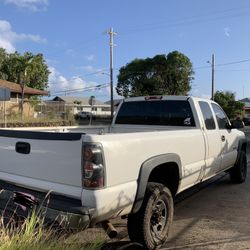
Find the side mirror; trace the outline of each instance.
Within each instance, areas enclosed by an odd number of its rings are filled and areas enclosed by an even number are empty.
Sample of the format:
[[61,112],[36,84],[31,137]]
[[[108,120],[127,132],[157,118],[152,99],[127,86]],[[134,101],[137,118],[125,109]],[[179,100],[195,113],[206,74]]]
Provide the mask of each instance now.
[[244,128],[244,122],[242,120],[238,119],[234,120],[232,120],[231,123],[231,130],[233,128],[240,129]]

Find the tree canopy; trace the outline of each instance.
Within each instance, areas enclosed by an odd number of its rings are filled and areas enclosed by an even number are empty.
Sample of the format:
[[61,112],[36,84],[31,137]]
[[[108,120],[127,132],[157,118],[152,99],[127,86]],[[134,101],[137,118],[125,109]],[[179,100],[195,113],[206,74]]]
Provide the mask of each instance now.
[[244,103],[235,100],[235,94],[229,91],[224,91],[226,92],[221,91],[217,91],[214,96],[214,101],[216,102],[222,107],[229,118],[229,119],[233,119],[237,117],[242,115],[243,111]]
[[129,63],[125,66],[120,68],[118,76],[118,81],[116,89],[117,93],[122,96],[127,97],[137,96],[152,95],[187,95],[191,88],[191,82],[192,82],[194,73],[192,68],[192,64],[189,58],[183,54],[177,51],[173,51],[167,55],[157,55],[152,58],[140,59],[136,59]]
[[33,54],[29,52],[26,52],[22,55],[17,52],[8,54],[4,49],[0,48],[0,79],[2,79],[16,83],[43,90],[47,87],[48,83],[49,72],[48,67],[44,59],[42,54]]

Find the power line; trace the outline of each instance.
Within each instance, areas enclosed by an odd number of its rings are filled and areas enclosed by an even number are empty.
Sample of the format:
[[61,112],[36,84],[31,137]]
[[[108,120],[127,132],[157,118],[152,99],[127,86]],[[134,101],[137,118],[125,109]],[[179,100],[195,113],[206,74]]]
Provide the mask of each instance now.
[[62,94],[70,94],[79,92],[83,92],[88,91],[97,90],[108,87],[111,84],[107,83],[105,84],[101,84],[93,86],[84,87],[82,88],[68,89],[57,91],[51,92],[53,93],[49,96],[56,96]]
[[[242,60],[234,61],[225,63],[215,64],[216,67],[220,67],[230,65],[238,64],[243,63],[250,62],[250,59],[244,59]],[[144,70],[142,71],[127,71],[125,72],[132,73],[154,73],[154,71],[150,71]],[[198,67],[194,67],[193,70],[202,69],[207,69],[212,67],[210,66],[196,66]],[[163,73],[168,71],[168,69],[160,71],[156,71],[159,72]],[[121,69],[116,68],[114,70],[118,71]],[[243,71],[247,71],[249,70],[245,70]],[[216,71],[218,71],[217,69]]]
[[216,70],[216,72],[245,72],[250,71],[250,67],[249,69],[235,69],[221,70]]
[[105,73],[109,70],[107,69],[102,69],[104,70],[100,70],[90,73],[89,73],[82,75],[78,75],[76,76],[83,78],[81,77],[85,77],[99,74]]
[[[195,24],[199,24],[201,23],[214,21],[224,19],[239,17],[241,17],[245,15],[249,15],[249,11],[250,5],[239,8],[230,9],[223,11],[217,12],[213,12],[206,15],[190,17],[172,21],[172,23],[161,22],[155,23],[146,24],[138,28],[132,29],[130,31],[123,33],[123,35],[127,35],[135,33],[140,32],[146,31],[154,29],[171,28],[171,27],[188,25]],[[217,17],[212,15],[216,14],[217,15],[221,13],[225,13],[234,11],[235,10],[240,10],[241,12],[236,13],[232,13],[225,15],[217,16]]]
[[237,64],[248,62],[250,62],[250,59],[244,59],[246,60],[235,61],[226,63],[218,64],[214,65],[218,67],[219,66],[223,66]]
[[193,70],[196,70],[199,69],[197,70],[202,69],[207,69],[212,67],[210,66],[197,66],[199,67],[194,67]]

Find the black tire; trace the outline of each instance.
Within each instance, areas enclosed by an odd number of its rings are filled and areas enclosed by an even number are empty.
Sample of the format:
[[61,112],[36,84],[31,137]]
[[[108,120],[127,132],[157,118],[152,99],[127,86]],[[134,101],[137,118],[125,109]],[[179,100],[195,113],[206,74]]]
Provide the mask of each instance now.
[[242,151],[241,149],[240,153],[239,158],[234,166],[229,171],[230,177],[232,182],[237,183],[241,183],[245,182],[247,175],[247,159],[245,151]]
[[128,215],[128,233],[131,240],[132,241],[141,243],[146,249],[155,249],[161,246],[167,239],[171,224],[172,224],[174,208],[172,196],[170,190],[162,184],[150,182],[148,183],[146,191],[142,205],[140,209],[137,213]]

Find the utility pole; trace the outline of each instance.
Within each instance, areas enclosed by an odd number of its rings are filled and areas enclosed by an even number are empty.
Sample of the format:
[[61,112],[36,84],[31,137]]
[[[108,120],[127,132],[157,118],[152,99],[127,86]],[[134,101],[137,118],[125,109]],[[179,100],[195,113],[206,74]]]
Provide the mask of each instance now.
[[106,33],[109,34],[110,38],[110,93],[111,109],[111,119],[113,119],[114,108],[113,91],[113,49],[114,45],[113,41],[114,35],[117,35],[117,33],[113,31],[113,28],[110,28],[108,32]]
[[24,103],[24,88],[27,81],[27,68],[25,68],[24,73],[24,80],[23,78],[21,85],[20,83],[21,89],[21,121],[23,121],[23,117]]
[[212,54],[212,88],[211,99],[214,100],[214,54]]
[[208,61],[206,62],[209,63],[211,65],[212,69],[212,85],[211,96],[211,100],[214,100],[214,69],[215,63],[214,54],[212,54],[212,62]]

